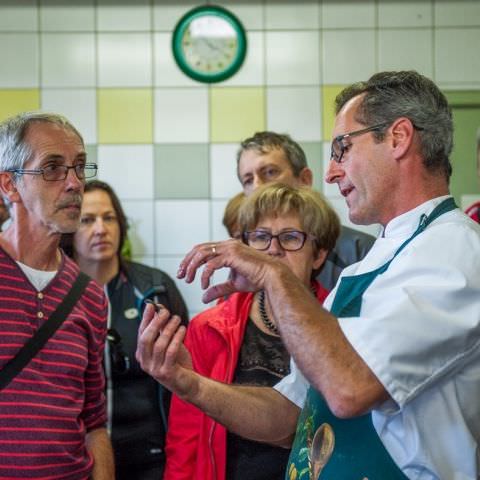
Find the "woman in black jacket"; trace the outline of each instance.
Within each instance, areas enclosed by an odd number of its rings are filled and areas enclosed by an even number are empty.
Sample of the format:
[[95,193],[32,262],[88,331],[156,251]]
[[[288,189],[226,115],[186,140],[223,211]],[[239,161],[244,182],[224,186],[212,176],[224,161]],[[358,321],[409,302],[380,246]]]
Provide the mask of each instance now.
[[186,306],[174,282],[166,273],[148,266],[128,261],[122,253],[127,233],[127,220],[118,198],[113,190],[107,183],[95,180],[86,184],[79,228],[70,240],[70,248],[68,248],[68,238],[64,239],[65,251],[70,251],[81,270],[103,285],[110,304],[108,339],[106,347],[105,366],[107,381],[107,401],[112,442],[115,454],[117,480],[158,480],[162,478],[165,460],[164,448],[170,393],[142,371],[135,358],[138,328],[145,300],[149,299],[164,305],[171,311],[180,316],[185,325],[189,321]]

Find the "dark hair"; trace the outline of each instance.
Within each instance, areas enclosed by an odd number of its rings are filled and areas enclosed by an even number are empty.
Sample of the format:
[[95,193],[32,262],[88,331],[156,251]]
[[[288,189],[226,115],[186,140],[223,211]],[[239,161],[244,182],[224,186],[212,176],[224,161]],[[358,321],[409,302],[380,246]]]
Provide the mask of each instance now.
[[271,150],[278,149],[282,151],[292,170],[295,177],[298,177],[304,168],[308,167],[305,153],[299,144],[292,139],[288,134],[281,134],[269,131],[264,131],[260,132],[256,132],[253,136],[248,138],[241,142],[240,147],[237,153],[237,175],[241,155],[244,151],[253,150],[259,153],[264,154],[269,153]]
[[[105,192],[109,196],[119,225],[119,245],[117,254],[121,262],[122,260],[122,248],[127,237],[128,225],[128,221],[118,197],[111,186],[105,182],[98,180],[93,180],[85,183],[84,193],[92,192],[98,190]],[[73,237],[74,234],[63,234],[61,240],[60,245],[68,256],[74,258]]]
[[393,71],[376,73],[366,81],[353,84],[346,88],[336,97],[335,106],[337,114],[349,100],[359,95],[364,95],[356,113],[356,120],[367,126],[386,123],[385,127],[373,132],[376,139],[382,141],[387,127],[400,117],[405,117],[410,120],[416,129],[419,138],[424,167],[432,173],[442,172],[448,180],[453,170],[449,158],[453,144],[453,126],[451,110],[445,96],[433,81],[415,71]]

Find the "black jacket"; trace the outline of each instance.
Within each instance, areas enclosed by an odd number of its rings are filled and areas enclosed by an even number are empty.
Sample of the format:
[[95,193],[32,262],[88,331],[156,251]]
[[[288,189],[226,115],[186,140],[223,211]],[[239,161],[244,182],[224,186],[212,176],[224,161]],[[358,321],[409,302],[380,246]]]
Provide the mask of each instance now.
[[112,441],[115,453],[117,468],[124,466],[161,464],[163,468],[166,419],[170,401],[170,393],[142,370],[135,358],[137,335],[143,309],[143,298],[147,296],[166,306],[172,314],[180,315],[185,326],[188,322],[187,309],[181,295],[172,279],[164,272],[141,264],[130,262],[123,262],[119,274],[109,282],[107,289],[111,307],[111,319],[108,344],[111,363],[111,375],[113,391],[112,428]]

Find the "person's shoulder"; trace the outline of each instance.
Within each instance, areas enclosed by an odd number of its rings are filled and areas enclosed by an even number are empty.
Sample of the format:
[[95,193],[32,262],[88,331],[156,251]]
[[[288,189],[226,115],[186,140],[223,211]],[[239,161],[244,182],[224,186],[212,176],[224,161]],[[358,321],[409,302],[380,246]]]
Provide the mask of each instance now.
[[164,271],[154,267],[140,263],[129,261],[124,261],[123,266],[128,278],[129,276],[136,285],[140,283],[148,288],[156,284],[162,284],[164,283],[169,284],[173,281],[169,275]]
[[348,227],[344,225],[341,225],[340,239],[344,239],[351,242],[357,242],[361,244],[371,246],[375,242],[376,238],[372,235],[359,230]]

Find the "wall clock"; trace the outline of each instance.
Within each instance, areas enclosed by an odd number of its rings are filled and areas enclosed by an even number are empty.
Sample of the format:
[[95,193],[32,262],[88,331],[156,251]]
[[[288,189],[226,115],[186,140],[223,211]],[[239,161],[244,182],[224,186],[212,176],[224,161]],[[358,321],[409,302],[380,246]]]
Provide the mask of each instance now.
[[201,82],[211,83],[223,81],[235,74],[239,69],[244,61],[247,49],[247,44],[245,30],[238,18],[222,7],[210,5],[206,5],[191,10],[182,17],[175,27],[172,39],[173,55],[179,67],[185,74],[194,79]]

